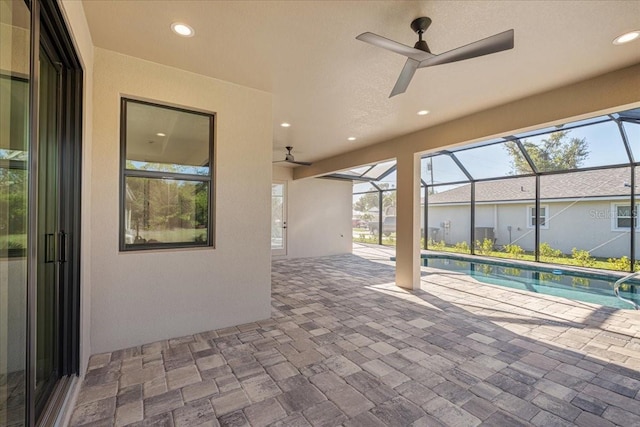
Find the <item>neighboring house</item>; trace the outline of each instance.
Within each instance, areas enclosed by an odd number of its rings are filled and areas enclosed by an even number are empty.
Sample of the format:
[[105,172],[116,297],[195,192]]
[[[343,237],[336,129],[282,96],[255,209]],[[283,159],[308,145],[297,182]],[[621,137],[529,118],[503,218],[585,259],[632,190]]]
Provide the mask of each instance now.
[[[540,176],[540,241],[569,255],[574,248],[590,251],[593,257],[614,257],[629,256],[631,216],[630,204],[631,178],[629,168],[610,169]],[[535,250],[535,177],[521,177],[501,180],[479,182],[475,184],[476,211],[475,216],[476,239],[493,238],[497,247],[513,243],[528,251]],[[471,184],[466,184],[452,189],[428,195],[428,220],[430,239],[451,244],[470,240],[470,206]]]

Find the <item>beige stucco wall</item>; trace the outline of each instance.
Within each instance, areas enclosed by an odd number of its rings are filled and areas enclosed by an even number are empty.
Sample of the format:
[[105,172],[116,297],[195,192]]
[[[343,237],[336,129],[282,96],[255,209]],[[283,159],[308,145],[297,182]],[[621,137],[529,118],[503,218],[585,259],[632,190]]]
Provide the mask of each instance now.
[[[94,68],[94,92],[91,197],[91,344],[93,352],[103,352],[168,338],[264,319],[270,317],[270,249],[269,245],[272,119],[270,94],[96,48]],[[123,95],[208,111],[216,112],[215,173],[215,249],[170,250],[122,253],[118,252],[120,98]]]
[[351,216],[352,185],[351,181],[342,181],[322,179],[315,179],[292,181],[292,168],[273,166],[273,179],[279,181],[285,181],[287,185],[287,208],[288,212],[287,225],[287,253],[284,257],[292,258],[321,256],[339,254],[350,253],[352,249]]

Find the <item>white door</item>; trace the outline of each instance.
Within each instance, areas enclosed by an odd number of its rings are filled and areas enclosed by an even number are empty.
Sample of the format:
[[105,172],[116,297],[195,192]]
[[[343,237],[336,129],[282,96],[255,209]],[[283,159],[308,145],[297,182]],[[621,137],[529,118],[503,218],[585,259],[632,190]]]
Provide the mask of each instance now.
[[271,233],[271,243],[272,255],[286,255],[287,227],[286,188],[286,182],[272,182],[272,210]]

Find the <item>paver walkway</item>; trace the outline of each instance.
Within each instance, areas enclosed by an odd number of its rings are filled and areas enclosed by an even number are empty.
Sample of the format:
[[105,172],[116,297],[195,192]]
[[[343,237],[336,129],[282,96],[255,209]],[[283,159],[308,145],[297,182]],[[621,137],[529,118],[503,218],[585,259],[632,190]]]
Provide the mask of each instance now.
[[459,426],[578,425],[583,426],[640,425],[640,313],[579,303],[481,284],[466,276],[424,269],[422,290],[409,292],[393,286],[395,270],[383,255],[377,263],[375,249],[356,255],[274,261],[272,276],[272,318],[265,321],[163,341],[111,353],[93,355],[72,419],[72,425],[261,426]]

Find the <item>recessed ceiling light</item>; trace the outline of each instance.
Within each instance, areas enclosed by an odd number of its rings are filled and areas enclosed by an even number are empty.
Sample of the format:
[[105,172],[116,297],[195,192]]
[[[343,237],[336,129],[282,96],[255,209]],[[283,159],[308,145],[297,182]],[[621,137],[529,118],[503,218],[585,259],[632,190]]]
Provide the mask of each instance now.
[[637,39],[640,37],[640,30],[636,30],[634,31],[628,32],[615,38],[613,42],[614,45],[619,45],[627,43]]
[[156,134],[158,137],[164,137],[167,135],[165,134],[160,132]]
[[421,110],[417,112],[418,115],[423,116],[429,114],[429,111],[427,110]]
[[348,141],[355,141],[356,139],[356,137],[348,137],[348,139],[347,137]]
[[281,127],[283,127],[287,128],[291,126],[289,123],[283,122],[282,124],[281,122]]
[[195,33],[193,28],[188,25],[183,23],[176,22],[171,24],[171,29],[177,34],[184,37],[192,37]]

